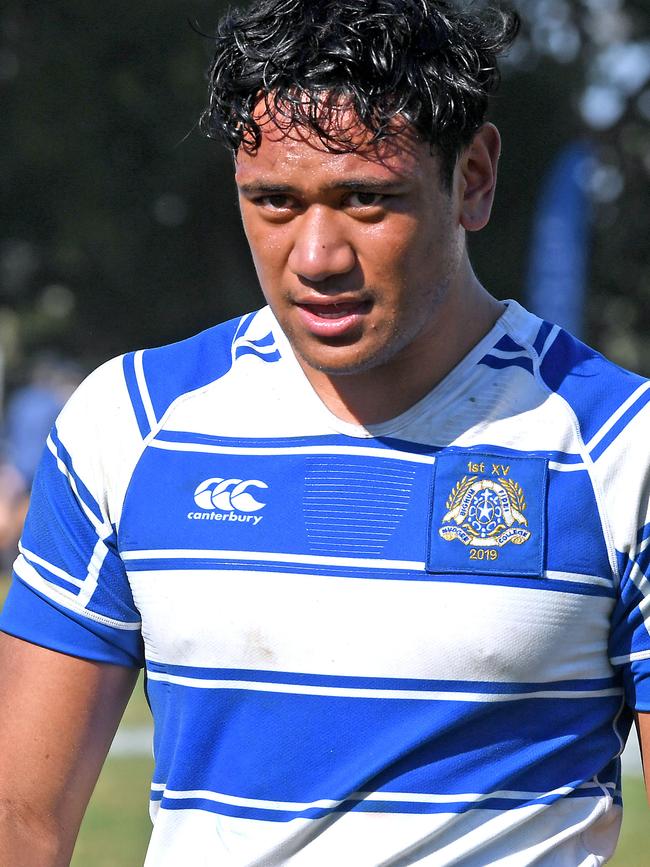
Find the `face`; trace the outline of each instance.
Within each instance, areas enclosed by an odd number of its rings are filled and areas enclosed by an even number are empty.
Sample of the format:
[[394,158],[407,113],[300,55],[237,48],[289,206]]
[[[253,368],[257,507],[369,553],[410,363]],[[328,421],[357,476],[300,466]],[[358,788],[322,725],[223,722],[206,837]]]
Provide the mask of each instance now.
[[390,363],[408,353],[419,358],[419,349],[426,353],[444,329],[445,308],[462,276],[465,244],[457,177],[451,194],[441,184],[438,158],[407,129],[382,143],[355,153],[331,153],[306,132],[286,134],[269,122],[264,125],[261,146],[254,155],[239,152],[236,163],[236,178],[244,227],[264,295],[303,366],[330,376],[361,372]]

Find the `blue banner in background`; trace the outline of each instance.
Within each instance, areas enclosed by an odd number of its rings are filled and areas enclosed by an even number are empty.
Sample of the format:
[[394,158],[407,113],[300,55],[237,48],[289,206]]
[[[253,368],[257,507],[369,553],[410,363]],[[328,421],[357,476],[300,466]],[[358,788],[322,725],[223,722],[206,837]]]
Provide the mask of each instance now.
[[542,187],[534,223],[527,286],[527,305],[530,310],[543,318],[559,324],[577,336],[582,337],[584,330],[584,309],[587,281],[591,211],[591,202],[588,190],[588,180],[594,157],[594,151],[587,142],[574,142],[562,151],[552,165]]

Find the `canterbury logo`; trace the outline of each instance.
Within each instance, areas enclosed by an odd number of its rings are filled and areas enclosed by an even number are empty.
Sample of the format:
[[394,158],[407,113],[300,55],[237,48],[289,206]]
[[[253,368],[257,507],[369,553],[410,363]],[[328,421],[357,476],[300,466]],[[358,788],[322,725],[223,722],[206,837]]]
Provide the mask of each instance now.
[[194,500],[197,506],[205,510],[219,510],[223,512],[240,512],[249,513],[256,512],[264,508],[266,504],[257,500],[249,491],[250,488],[267,489],[269,485],[259,480],[251,480],[211,478],[199,484],[194,493]]

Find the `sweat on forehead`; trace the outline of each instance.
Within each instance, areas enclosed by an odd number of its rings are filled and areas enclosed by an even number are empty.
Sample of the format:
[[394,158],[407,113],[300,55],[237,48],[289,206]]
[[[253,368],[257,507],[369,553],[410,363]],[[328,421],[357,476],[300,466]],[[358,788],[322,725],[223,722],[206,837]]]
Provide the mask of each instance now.
[[[397,116],[381,136],[369,128],[358,115],[345,95],[325,92],[313,98],[303,93],[289,104],[286,99],[278,101],[273,95],[261,94],[251,115],[259,127],[262,139],[272,142],[287,140],[307,143],[313,148],[331,153],[358,153],[369,159],[382,159],[400,152],[411,150],[422,138],[408,120]],[[254,153],[262,142],[248,143],[244,141],[241,148],[248,153]]]

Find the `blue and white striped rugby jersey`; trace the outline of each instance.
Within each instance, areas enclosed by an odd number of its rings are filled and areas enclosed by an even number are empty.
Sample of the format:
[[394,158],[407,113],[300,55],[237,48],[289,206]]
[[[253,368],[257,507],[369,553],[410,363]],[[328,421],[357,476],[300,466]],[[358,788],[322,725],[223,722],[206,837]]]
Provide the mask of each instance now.
[[620,754],[634,710],[650,711],[650,649],[649,382],[618,368],[562,331],[511,303],[491,332],[429,395],[398,418],[367,429],[339,421],[316,399],[269,309],[218,326],[182,343],[113,359],[88,378],[64,410],[48,442],[1,626],[7,632],[67,653],[112,663],[146,666],[148,694],[155,722],[155,770],[151,793],[153,832],[147,867],[174,865],[428,865],[572,867],[603,864],[613,851],[620,822]]

